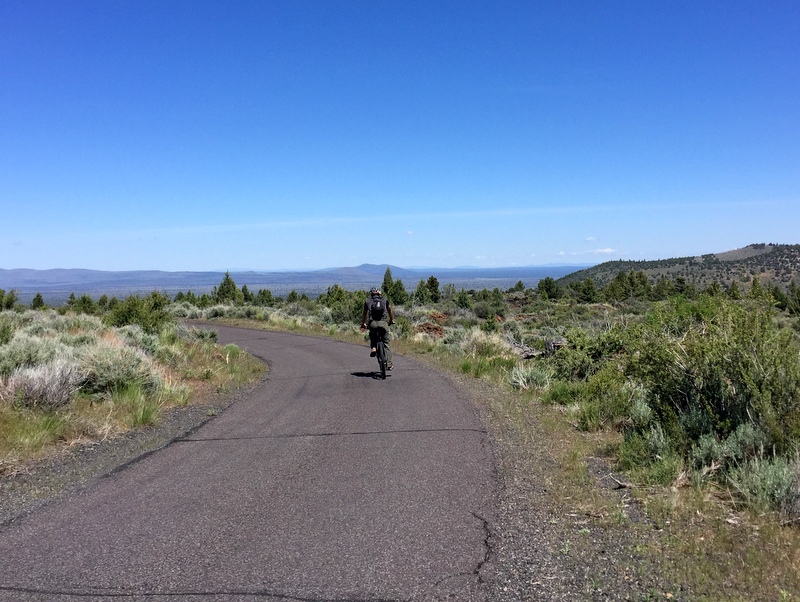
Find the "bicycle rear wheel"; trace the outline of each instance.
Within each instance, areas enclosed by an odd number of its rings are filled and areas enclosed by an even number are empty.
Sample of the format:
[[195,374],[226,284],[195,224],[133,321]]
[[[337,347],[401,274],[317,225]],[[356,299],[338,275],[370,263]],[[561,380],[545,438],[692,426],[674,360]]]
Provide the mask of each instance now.
[[386,380],[386,365],[387,367],[384,342],[380,339],[377,343],[377,360],[379,365],[381,378]]

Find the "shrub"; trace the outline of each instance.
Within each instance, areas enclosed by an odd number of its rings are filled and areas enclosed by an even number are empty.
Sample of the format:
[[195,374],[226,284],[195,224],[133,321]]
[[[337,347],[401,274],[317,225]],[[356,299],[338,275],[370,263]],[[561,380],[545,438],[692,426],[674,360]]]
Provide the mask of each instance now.
[[627,389],[629,392],[629,414],[632,428],[641,430],[649,427],[654,416],[651,408],[647,401],[647,392],[642,386],[627,382]]
[[682,460],[680,456],[674,453],[668,453],[667,455],[659,457],[653,462],[641,473],[645,483],[666,486],[675,482],[681,474],[683,466]]
[[218,339],[218,335],[217,331],[210,329],[193,329],[193,335],[197,341],[216,342]]
[[230,343],[224,346],[223,350],[225,357],[226,363],[237,360],[241,354],[241,348],[235,344]]
[[107,345],[100,345],[85,351],[79,358],[84,375],[83,388],[89,393],[106,393],[129,386],[138,385],[145,391],[154,391],[160,386],[161,380],[154,371],[148,359],[141,351],[130,348]]
[[4,312],[0,312],[0,345],[4,345],[11,341],[13,337],[16,328],[15,324],[15,320],[11,318],[11,312]]
[[599,404],[596,399],[590,399],[576,405],[573,411],[578,429],[582,431],[592,432],[600,430],[603,425],[602,415]]
[[643,433],[639,431],[631,431],[626,434],[625,438],[617,450],[617,465],[624,470],[628,470],[647,465],[653,460],[650,454],[650,447]]
[[199,319],[202,315],[201,310],[197,307],[185,301],[183,302],[171,304],[168,308],[169,312],[176,318],[185,319]]
[[391,327],[392,335],[397,338],[408,337],[412,331],[412,324],[408,317],[401,315],[397,315],[395,312],[395,321],[393,326]]
[[[645,386],[650,393],[649,403],[661,424],[676,440],[683,439],[683,453],[687,455],[692,445],[702,434],[711,434],[724,441],[742,425],[752,422],[754,427],[766,436],[766,445],[775,448],[779,454],[791,453],[800,435],[800,346],[797,335],[788,329],[779,329],[768,310],[720,299],[703,298],[696,307],[686,302],[673,304],[671,313],[663,308],[652,317],[648,328],[642,331],[637,353],[632,355],[627,367],[628,374]],[[680,333],[678,326],[688,328]]]
[[152,356],[156,354],[161,344],[160,335],[145,332],[143,328],[137,324],[130,324],[117,329],[117,332],[126,343],[131,346],[142,350]]
[[74,334],[79,333],[101,332],[106,329],[101,319],[95,316],[81,314],[76,315],[69,315],[54,317],[51,323],[53,327],[57,332]]
[[77,347],[90,346],[96,344],[98,340],[97,335],[93,333],[79,333],[75,334],[67,333],[62,333],[58,338],[58,340],[68,347],[77,348]]
[[8,377],[19,368],[30,367],[48,362],[58,357],[67,357],[71,355],[70,349],[62,343],[35,336],[28,336],[22,333],[19,333],[7,344],[0,347],[0,376]]
[[729,473],[728,480],[733,489],[748,506],[759,512],[789,510],[793,507],[797,493],[797,478],[798,464],[797,460],[778,456],[766,457],[763,453],[758,456],[733,468]]
[[631,407],[631,388],[626,382],[623,372],[616,366],[610,363],[605,363],[600,370],[589,377],[583,391],[584,403],[594,405],[599,425],[604,425],[623,422],[625,419],[629,419],[632,412]]
[[554,356],[552,361],[556,378],[563,380],[582,380],[589,376],[594,368],[594,362],[584,350],[567,347],[557,351]]
[[784,502],[781,511],[784,521],[788,523],[796,523],[800,521],[800,460],[795,460],[794,478],[791,490]]
[[446,328],[444,337],[442,339],[442,343],[446,346],[448,346],[452,349],[460,351],[463,341],[465,340],[467,331],[462,328]]
[[72,358],[60,357],[46,363],[34,366],[19,368],[14,372],[0,391],[0,396],[3,400],[25,408],[41,408],[49,410],[61,407],[69,403],[75,393],[79,390],[83,375],[77,364]]

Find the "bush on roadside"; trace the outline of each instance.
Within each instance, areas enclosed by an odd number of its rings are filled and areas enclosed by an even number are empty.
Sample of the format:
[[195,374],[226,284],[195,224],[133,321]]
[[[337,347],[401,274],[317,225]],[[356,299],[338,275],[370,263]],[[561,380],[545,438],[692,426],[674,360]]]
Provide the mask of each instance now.
[[24,408],[41,408],[47,410],[53,410],[67,405],[71,400],[74,394],[79,390],[84,377],[76,361],[70,357],[58,357],[45,363],[18,368],[0,387],[0,401]]
[[150,361],[142,351],[133,348],[107,344],[96,346],[81,353],[78,358],[84,375],[82,387],[85,392],[93,394],[107,394],[112,391],[134,385],[149,393],[155,392],[161,384],[161,379],[155,371]]
[[67,357],[71,355],[70,348],[58,341],[52,339],[35,336],[29,336],[19,331],[7,344],[0,346],[0,377],[9,377],[18,369],[32,367],[52,361],[57,357]]

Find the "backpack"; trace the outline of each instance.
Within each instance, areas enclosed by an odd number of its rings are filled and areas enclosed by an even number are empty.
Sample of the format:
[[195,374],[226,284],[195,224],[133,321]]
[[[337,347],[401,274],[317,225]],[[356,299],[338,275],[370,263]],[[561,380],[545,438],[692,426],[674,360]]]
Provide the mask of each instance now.
[[372,320],[379,321],[383,320],[386,307],[386,302],[380,297],[373,297],[371,305],[370,312]]

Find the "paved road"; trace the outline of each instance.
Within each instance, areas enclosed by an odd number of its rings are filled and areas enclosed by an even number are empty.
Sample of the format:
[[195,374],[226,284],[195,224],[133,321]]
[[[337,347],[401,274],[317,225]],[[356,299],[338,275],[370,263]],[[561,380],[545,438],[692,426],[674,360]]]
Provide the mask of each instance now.
[[493,463],[485,431],[471,406],[442,376],[407,358],[398,356],[386,382],[371,377],[377,364],[365,347],[287,334],[219,327],[220,341],[236,343],[270,363],[270,376],[251,393],[188,437],[95,482],[80,493],[58,500],[0,530],[0,600],[261,600],[274,601],[484,600],[482,573],[486,571],[488,526],[493,520],[494,486]]

